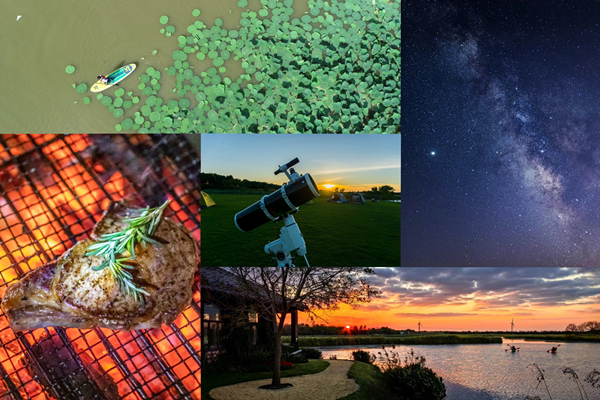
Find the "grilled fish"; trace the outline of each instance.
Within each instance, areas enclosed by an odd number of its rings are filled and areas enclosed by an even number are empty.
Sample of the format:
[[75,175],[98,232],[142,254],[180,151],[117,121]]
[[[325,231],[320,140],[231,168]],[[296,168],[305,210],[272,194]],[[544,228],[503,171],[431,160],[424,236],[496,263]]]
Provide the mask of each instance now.
[[51,326],[82,328],[102,327],[124,330],[158,328],[163,324],[170,324],[191,303],[194,275],[199,263],[199,249],[194,239],[185,227],[163,216],[154,236],[162,245],[148,244],[144,247],[138,243],[135,248],[135,268],[130,270],[135,284],[150,294],[144,296],[144,301],[135,301],[133,294],[126,294],[118,285],[107,268],[95,272],[91,267],[101,265],[102,257],[86,256],[87,248],[105,234],[125,230],[129,226],[124,220],[137,214],[139,210],[124,202],[111,203],[91,234],[91,239],[80,241],[56,260],[31,271],[17,282],[8,287],[3,297],[1,306],[13,330],[19,331]]

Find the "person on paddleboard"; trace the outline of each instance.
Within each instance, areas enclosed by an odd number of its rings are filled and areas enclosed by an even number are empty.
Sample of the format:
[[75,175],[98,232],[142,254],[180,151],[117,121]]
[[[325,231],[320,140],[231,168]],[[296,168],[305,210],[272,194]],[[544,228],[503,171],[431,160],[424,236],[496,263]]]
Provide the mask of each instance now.
[[112,78],[109,78],[103,75],[100,75],[96,78],[98,79],[103,83],[107,85],[111,84]]

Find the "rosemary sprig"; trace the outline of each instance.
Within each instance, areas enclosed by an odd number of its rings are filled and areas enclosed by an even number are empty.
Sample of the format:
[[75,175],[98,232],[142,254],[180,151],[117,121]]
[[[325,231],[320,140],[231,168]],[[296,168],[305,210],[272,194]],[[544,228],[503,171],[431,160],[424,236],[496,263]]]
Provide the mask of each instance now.
[[[141,243],[145,249],[147,243],[158,245],[162,244],[151,237],[155,232],[160,222],[163,211],[169,204],[171,200],[167,200],[164,204],[159,207],[151,209],[147,207],[136,217],[123,220],[130,225],[127,229],[114,233],[102,235],[98,242],[91,245],[87,248],[86,256],[101,256],[105,260],[98,266],[92,267],[93,270],[98,271],[108,267],[113,277],[117,282],[120,289],[125,291],[127,294],[132,293],[136,302],[139,300],[143,301],[142,293],[149,295],[149,293],[142,288],[135,285],[132,280],[132,275],[125,269],[133,269],[134,267],[125,263],[136,258],[135,249],[135,243]],[[117,258],[117,255],[128,253],[128,256]]]

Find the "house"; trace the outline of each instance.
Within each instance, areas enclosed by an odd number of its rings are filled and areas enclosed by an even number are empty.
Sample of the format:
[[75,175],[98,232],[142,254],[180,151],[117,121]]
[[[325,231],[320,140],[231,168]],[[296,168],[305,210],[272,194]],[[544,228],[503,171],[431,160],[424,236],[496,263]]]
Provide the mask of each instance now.
[[[272,341],[273,333],[272,323],[260,311],[261,302],[240,290],[235,276],[227,268],[205,267],[201,269],[201,312],[203,316],[202,324],[202,354],[207,356],[224,351],[232,344],[227,341],[234,328],[242,326],[246,330],[251,331],[249,345],[268,344]],[[291,309],[291,340],[293,346],[298,344],[298,310],[303,311],[303,306]]]

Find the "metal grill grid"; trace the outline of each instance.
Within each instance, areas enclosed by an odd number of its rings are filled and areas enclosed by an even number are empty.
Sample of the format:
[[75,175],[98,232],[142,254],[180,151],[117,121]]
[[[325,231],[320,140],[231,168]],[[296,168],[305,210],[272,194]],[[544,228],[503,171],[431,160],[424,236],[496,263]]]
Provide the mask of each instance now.
[[[103,391],[113,380],[120,399],[200,399],[200,293],[196,290],[192,304],[171,324],[160,329],[125,332],[97,328],[89,330],[51,328],[15,333],[10,329],[4,313],[0,313],[0,399],[93,398],[115,398],[110,390]],[[86,238],[110,200],[118,201],[125,197],[136,199],[140,202],[153,202],[140,193],[140,187],[123,159],[118,157],[104,157],[101,163],[95,163],[87,152],[92,142],[84,135],[2,135],[0,139],[0,295],[5,291],[6,286],[26,273],[56,258],[79,240]],[[184,224],[200,243],[200,193],[199,182],[200,160],[185,138],[178,135],[159,136],[126,135],[102,138],[136,155],[136,162],[144,164],[146,177],[172,199],[171,208],[164,213]],[[37,357],[45,344],[50,350],[42,357]],[[108,179],[101,174],[107,170],[115,171]],[[47,362],[53,358],[59,361],[57,366]]]

